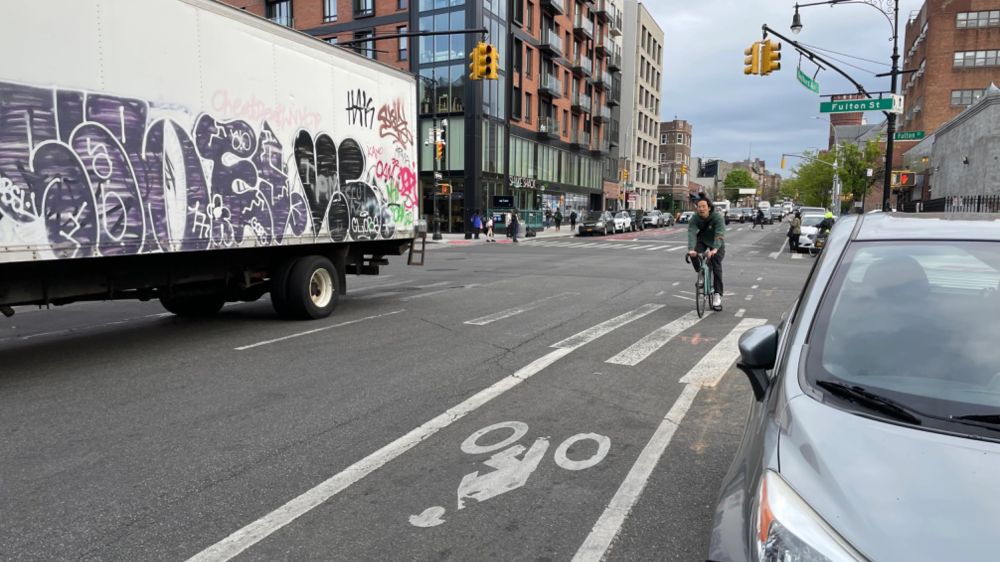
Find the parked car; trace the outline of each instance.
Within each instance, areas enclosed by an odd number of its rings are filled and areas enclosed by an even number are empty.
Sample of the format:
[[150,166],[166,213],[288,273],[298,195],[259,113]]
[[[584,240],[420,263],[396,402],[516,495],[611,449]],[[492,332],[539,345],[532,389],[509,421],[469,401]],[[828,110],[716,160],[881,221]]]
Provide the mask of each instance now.
[[664,226],[674,226],[675,222],[675,218],[673,214],[668,212],[663,213],[664,222]]
[[620,211],[615,215],[613,220],[614,228],[614,232],[621,232],[623,233],[632,230],[632,222],[631,217],[628,211]]
[[771,223],[776,221],[781,222],[784,216],[784,213],[781,207],[775,206],[770,209],[770,215]]
[[631,231],[644,230],[645,227],[643,223],[645,216],[646,212],[640,209],[633,209],[628,211],[631,219],[632,227]]
[[740,222],[743,223],[749,222],[753,223],[753,217],[755,213],[754,209],[750,208],[741,208]]
[[644,214],[642,222],[645,227],[657,228],[665,225],[665,219],[663,213],[657,210],[651,210]]
[[803,215],[808,214],[806,213],[813,214],[817,213],[821,214],[825,214],[827,211],[827,209],[820,207],[808,207],[804,206],[799,208],[799,212]]
[[738,207],[730,207],[726,212],[724,216],[725,221],[726,225],[732,222],[740,221],[742,214],[742,209]]
[[611,212],[603,211],[592,211],[585,214],[579,225],[578,230],[578,235],[591,234],[596,234],[607,235],[609,231],[614,230],[614,217]]
[[690,218],[694,215],[694,211],[686,211],[681,214],[678,220],[678,224],[685,224],[689,222]]
[[814,213],[810,213],[801,215],[801,231],[799,239],[799,251],[807,251],[813,248],[818,231],[817,225],[824,219],[824,214]]
[[714,513],[707,559],[719,562],[781,560],[891,561],[996,560],[996,522],[1000,520],[1000,461],[1000,394],[997,386],[1000,345],[1000,221],[954,215],[881,213],[840,218],[802,293],[778,325],[756,326],[741,336],[739,368],[748,376],[754,397],[737,455],[724,478]]

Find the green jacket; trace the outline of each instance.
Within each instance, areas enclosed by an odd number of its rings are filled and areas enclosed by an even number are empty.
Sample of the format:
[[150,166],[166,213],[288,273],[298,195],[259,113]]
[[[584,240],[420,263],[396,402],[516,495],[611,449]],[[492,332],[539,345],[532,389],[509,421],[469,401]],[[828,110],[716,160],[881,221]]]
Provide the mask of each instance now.
[[707,219],[703,219],[696,213],[689,219],[688,234],[688,251],[695,250],[699,236],[700,230],[700,240],[709,248],[720,249],[724,247],[725,227],[725,222],[721,213],[717,211],[713,211]]

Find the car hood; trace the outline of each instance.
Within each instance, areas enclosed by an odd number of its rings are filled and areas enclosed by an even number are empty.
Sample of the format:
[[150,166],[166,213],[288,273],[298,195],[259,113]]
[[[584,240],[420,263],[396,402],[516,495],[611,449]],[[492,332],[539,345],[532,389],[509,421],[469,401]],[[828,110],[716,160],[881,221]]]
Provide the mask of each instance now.
[[813,234],[818,232],[818,228],[814,226],[801,226],[800,228],[801,234],[805,235],[809,234]]
[[904,560],[910,562],[952,560],[978,561],[997,560],[997,529],[1000,513],[1000,443],[946,435],[874,420],[841,410],[803,395],[789,401],[787,420],[779,438],[780,474],[831,526],[873,561]]

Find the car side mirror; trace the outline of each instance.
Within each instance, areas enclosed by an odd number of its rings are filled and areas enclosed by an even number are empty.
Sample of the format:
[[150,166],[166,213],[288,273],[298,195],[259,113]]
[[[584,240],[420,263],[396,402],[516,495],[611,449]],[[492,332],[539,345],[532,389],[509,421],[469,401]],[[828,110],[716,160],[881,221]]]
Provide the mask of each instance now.
[[777,356],[778,330],[774,325],[764,325],[749,330],[742,335],[739,341],[740,360],[736,366],[747,375],[756,400],[760,401],[764,398],[770,382],[767,376],[767,371],[774,368]]

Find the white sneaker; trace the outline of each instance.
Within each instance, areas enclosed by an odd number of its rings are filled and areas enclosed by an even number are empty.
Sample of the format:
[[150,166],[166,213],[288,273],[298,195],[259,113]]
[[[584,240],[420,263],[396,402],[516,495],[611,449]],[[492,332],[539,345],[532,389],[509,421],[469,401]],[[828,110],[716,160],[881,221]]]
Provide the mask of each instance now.
[[713,309],[721,310],[722,304],[722,296],[718,293],[713,293],[711,301]]

